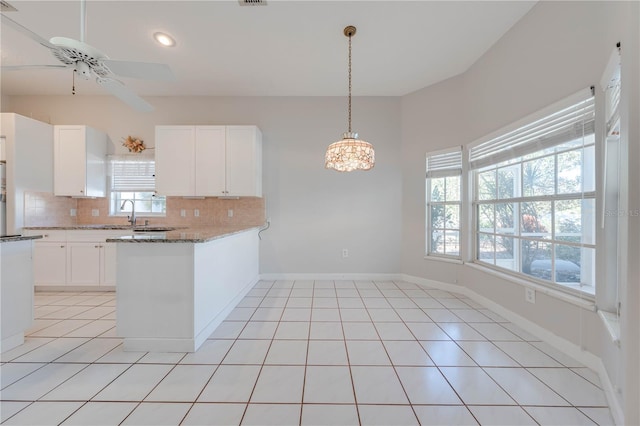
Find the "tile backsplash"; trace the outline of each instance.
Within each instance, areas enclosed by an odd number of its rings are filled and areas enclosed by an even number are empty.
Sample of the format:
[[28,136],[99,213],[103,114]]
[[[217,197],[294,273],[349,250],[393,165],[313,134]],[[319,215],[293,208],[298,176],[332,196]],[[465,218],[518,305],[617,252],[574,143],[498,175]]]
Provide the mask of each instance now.
[[[236,199],[224,199],[214,198],[194,199],[179,197],[167,197],[167,212],[165,217],[146,217],[142,214],[138,214],[138,224],[143,224],[146,218],[150,224],[196,227],[207,226],[241,226],[262,225],[266,222],[265,199],[252,197]],[[127,225],[126,217],[120,216],[109,216],[109,198],[84,199],[65,197],[56,197],[49,193],[27,192],[25,196],[25,226],[61,226],[93,224],[110,224]],[[72,208],[77,212],[77,216],[70,216]],[[184,209],[184,216],[180,215]]]
[[77,213],[78,200],[68,197],[57,197],[50,193],[44,192],[25,192],[24,199],[24,226],[28,227],[33,226],[71,226],[77,224],[77,216],[71,216],[72,210]]

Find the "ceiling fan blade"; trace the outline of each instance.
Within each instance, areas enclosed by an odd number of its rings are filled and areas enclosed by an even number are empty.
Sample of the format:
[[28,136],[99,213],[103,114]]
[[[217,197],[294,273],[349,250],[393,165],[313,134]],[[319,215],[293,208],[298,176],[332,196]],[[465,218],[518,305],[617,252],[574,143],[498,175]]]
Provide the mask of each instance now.
[[103,59],[102,62],[115,74],[119,76],[153,80],[163,80],[168,81],[175,80],[175,76],[169,66],[165,64],[151,63],[124,61],[122,61],[107,59]]
[[21,70],[42,69],[65,69],[69,67],[66,65],[18,65],[14,66],[2,66],[0,69],[3,71],[17,71]]
[[111,79],[99,78],[95,81],[111,94],[138,111],[145,112],[150,112],[154,110],[154,107],[136,94],[124,86],[125,85],[117,80]]
[[25,27],[3,14],[1,16],[2,20],[2,24],[7,25],[13,28],[19,32],[34,40],[43,46],[53,50],[57,50],[57,46],[53,45],[47,40]]

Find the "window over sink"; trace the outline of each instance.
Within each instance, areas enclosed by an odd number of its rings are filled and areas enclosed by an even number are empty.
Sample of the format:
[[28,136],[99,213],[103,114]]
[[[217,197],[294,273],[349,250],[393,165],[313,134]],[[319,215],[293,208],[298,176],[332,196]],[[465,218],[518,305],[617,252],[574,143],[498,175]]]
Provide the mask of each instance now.
[[136,215],[145,216],[166,216],[166,197],[155,195],[155,162],[153,158],[139,155],[121,155],[109,157],[110,205],[110,216],[128,216],[131,211],[131,204],[127,203],[124,210],[120,208],[127,199],[134,203]]

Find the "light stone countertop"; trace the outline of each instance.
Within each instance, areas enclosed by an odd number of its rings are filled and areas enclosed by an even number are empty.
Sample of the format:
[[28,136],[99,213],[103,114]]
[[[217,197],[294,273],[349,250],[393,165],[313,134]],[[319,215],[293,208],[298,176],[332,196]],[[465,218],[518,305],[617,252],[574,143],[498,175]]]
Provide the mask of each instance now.
[[[258,229],[262,227],[253,225],[214,227],[192,227],[194,228],[166,225],[141,225],[134,227],[130,225],[123,225],[95,224],[93,225],[40,226],[24,227],[24,230],[118,230],[138,231],[131,235],[127,235],[107,238],[105,242],[128,243],[202,243],[221,238],[252,229]],[[26,239],[35,237],[15,237]]]
[[105,242],[126,243],[203,243],[222,238],[253,229],[259,229],[260,226],[250,226],[222,227],[189,228],[175,229],[175,230],[163,232],[151,232],[147,233],[143,232],[125,236],[107,238]]

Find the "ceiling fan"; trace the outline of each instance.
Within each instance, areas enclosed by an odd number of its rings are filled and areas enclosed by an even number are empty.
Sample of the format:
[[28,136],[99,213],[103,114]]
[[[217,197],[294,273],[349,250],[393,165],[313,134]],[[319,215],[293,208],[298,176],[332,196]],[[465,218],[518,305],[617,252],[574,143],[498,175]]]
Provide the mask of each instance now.
[[146,112],[153,111],[154,107],[125,86],[121,81],[117,80],[115,76],[129,77],[141,79],[160,80],[175,80],[175,76],[168,65],[163,64],[113,60],[97,49],[85,43],[86,9],[86,0],[81,0],[80,5],[81,11],[80,40],[63,37],[53,37],[49,41],[1,13],[2,23],[11,27],[49,49],[52,54],[64,65],[39,65],[3,66],[2,70],[14,70],[38,68],[73,68],[75,74],[86,80],[95,76],[96,83],[112,95],[138,111]]

